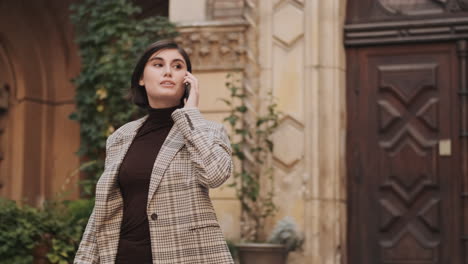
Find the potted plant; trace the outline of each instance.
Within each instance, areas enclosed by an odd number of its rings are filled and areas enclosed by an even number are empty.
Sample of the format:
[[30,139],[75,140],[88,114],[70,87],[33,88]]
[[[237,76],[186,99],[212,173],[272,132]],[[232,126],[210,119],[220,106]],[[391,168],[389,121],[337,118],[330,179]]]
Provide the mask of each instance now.
[[274,215],[277,209],[273,199],[274,195],[274,174],[271,160],[274,144],[271,137],[278,125],[281,113],[278,109],[274,97],[271,92],[267,94],[265,109],[255,109],[247,102],[249,98],[240,84],[240,80],[235,80],[233,74],[228,74],[226,86],[229,91],[230,98],[221,99],[230,109],[229,115],[224,120],[231,128],[231,142],[233,153],[233,158],[239,163],[234,172],[234,182],[228,186],[235,188],[237,197],[241,204],[241,242],[236,245],[241,264],[285,263],[289,248],[276,239],[267,241],[263,228],[266,220]]
[[247,243],[239,244],[238,248],[241,253],[239,256],[240,263],[273,264],[277,263],[280,264],[286,263],[287,259],[288,253],[301,247],[303,242],[303,237],[298,231],[297,226],[292,217],[288,216],[279,221],[271,233],[266,243],[256,243],[252,245],[252,243]]

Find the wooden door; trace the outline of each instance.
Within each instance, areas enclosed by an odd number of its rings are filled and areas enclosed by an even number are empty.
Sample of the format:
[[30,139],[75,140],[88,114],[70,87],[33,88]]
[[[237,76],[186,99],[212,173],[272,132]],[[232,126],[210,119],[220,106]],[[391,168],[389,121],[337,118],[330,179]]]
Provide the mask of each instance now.
[[423,44],[364,48],[352,48],[347,50],[348,70],[348,165],[349,183],[348,234],[349,264],[461,264],[460,239],[460,175],[459,144],[457,80],[457,57],[455,44]]

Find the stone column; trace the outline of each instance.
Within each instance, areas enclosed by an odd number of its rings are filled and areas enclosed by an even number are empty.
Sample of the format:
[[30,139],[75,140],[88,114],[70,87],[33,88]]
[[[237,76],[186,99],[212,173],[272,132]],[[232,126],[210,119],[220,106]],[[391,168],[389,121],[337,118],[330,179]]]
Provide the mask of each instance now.
[[345,263],[346,221],[345,148],[345,98],[345,57],[342,36],[345,11],[345,0],[269,0],[259,2],[259,54],[261,71],[260,78],[261,96],[272,90],[284,115],[280,125],[274,136],[275,148],[274,154],[276,202],[280,210],[275,219],[269,223],[267,230],[271,230],[276,221],[287,215],[294,218],[305,235],[305,243],[302,251],[291,253],[288,263],[334,264]]
[[305,103],[306,119],[306,150],[305,161],[306,165],[307,191],[305,198],[305,211],[307,224],[306,235],[305,254],[310,263],[337,264],[346,262],[346,220],[347,216],[346,199],[345,145],[346,133],[346,121],[345,58],[342,35],[345,15],[345,0],[307,0],[305,6],[307,18],[305,22],[306,33],[305,70],[306,82],[305,97],[309,103]]

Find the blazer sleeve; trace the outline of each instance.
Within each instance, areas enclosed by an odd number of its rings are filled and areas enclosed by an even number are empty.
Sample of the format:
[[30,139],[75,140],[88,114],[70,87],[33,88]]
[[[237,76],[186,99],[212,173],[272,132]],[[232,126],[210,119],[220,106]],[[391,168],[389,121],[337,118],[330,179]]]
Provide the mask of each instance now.
[[231,156],[231,149],[228,137],[223,125],[205,120],[197,108],[181,108],[173,112],[172,116],[174,123],[183,135],[191,159],[195,167],[197,180],[202,185],[208,188],[215,188],[221,185],[231,176],[233,164]]
[[94,209],[90,217],[77,252],[73,264],[99,264],[99,257],[96,239],[95,218],[95,214]]
[[[97,209],[94,207],[84,232],[78,249],[76,253],[75,258],[73,264],[99,264],[100,261],[98,248],[96,238],[95,210]],[[106,153],[107,155],[109,148],[112,144],[114,138],[116,134],[115,133],[108,137],[106,144]],[[105,169],[107,169],[110,158],[106,155],[105,165]]]

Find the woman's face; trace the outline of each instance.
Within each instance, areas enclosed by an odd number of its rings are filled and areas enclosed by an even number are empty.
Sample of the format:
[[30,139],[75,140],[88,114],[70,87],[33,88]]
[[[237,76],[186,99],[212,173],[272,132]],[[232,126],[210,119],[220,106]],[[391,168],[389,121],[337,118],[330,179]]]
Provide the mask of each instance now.
[[175,49],[165,49],[156,52],[151,55],[145,66],[142,77],[139,82],[140,85],[145,87],[149,103],[152,108],[163,108],[172,107],[178,105],[184,93],[183,79],[187,72],[187,65],[181,54]]

